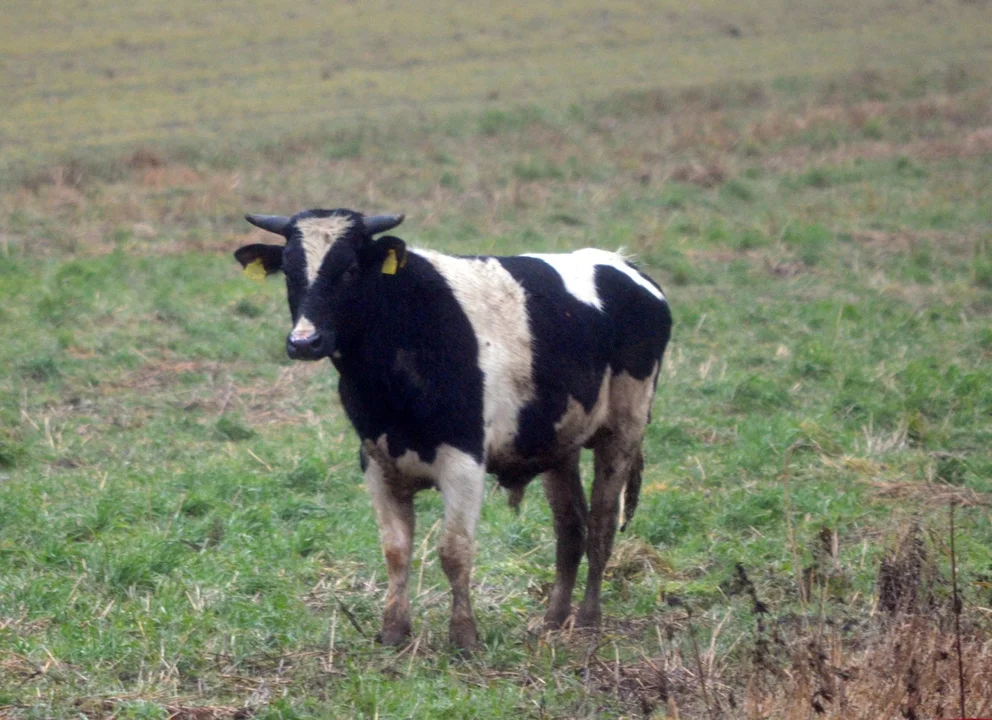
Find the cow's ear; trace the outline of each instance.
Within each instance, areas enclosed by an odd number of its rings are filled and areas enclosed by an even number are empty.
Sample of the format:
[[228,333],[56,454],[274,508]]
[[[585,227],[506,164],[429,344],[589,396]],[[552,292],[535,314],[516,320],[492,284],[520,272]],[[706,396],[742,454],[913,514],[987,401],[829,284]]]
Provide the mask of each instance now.
[[252,244],[241,247],[233,254],[242,266],[246,275],[255,279],[262,279],[266,276],[282,270],[283,254],[284,247],[280,245],[260,244]]
[[405,242],[399,238],[391,236],[383,236],[372,242],[366,252],[365,261],[370,265],[380,265],[382,274],[393,275],[405,267],[408,255]]

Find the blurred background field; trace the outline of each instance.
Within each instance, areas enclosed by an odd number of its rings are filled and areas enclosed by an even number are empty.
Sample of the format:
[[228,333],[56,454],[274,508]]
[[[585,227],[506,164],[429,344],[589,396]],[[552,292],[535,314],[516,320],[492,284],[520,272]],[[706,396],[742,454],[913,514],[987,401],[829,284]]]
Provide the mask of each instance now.
[[984,2],[911,2],[835,0],[829,3],[768,2],[745,4],[714,0],[706,2],[532,3],[510,2],[480,7],[463,3],[402,3],[389,0],[338,3],[223,0],[144,0],[132,3],[92,0],[49,3],[10,0],[0,24],[5,40],[0,50],[0,93],[5,97],[0,123],[0,145],[5,166],[91,146],[114,152],[141,143],[187,146],[196,141],[226,144],[234,137],[244,142],[348,123],[379,125],[385,121],[421,125],[455,112],[532,103],[553,109],[600,98],[613,92],[691,87],[732,81],[762,83],[784,78],[830,79],[861,68],[915,77],[958,64],[978,76],[989,75],[988,10]]
[[[955,503],[966,711],[975,717],[992,712],[992,69],[992,8],[986,2],[677,3],[444,5],[420,3],[133,2],[13,3],[0,16],[0,601],[0,718],[618,717],[950,717],[960,711],[948,508]],[[552,578],[554,539],[547,506],[535,485],[516,517],[495,489],[483,512],[474,590],[485,649],[467,662],[446,648],[447,587],[434,552],[438,497],[421,497],[414,579],[414,643],[399,652],[372,643],[386,583],[375,527],[331,367],[291,364],[282,350],[288,323],[282,282],[244,279],[230,252],[261,237],[242,214],[340,206],[408,215],[399,235],[416,245],[463,253],[565,250],[586,245],[627,249],[666,288],[677,322],[647,441],[643,502],[610,567],[602,635],[542,635],[539,622]]]

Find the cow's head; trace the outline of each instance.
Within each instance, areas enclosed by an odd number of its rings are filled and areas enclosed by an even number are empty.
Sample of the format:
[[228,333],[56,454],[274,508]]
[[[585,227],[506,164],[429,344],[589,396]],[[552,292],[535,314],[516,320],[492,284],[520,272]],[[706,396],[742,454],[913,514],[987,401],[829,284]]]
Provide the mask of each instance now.
[[395,227],[402,222],[404,215],[380,215],[368,217],[348,209],[332,210],[307,210],[291,217],[268,215],[246,215],[247,220],[258,227],[283,237],[285,245],[253,244],[242,247],[235,252],[235,257],[248,272],[267,275],[280,271],[285,274],[293,327],[287,339],[287,352],[291,359],[314,360],[333,356],[342,339],[340,335],[350,315],[363,312],[358,306],[358,284],[368,272],[387,273],[395,272],[405,259],[405,244],[399,238],[385,237],[374,240],[373,236]]

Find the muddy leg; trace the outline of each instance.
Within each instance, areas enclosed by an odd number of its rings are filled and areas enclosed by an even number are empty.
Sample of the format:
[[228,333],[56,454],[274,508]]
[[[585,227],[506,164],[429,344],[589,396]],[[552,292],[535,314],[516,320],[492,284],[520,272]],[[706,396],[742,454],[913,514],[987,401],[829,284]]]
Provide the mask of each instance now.
[[599,624],[601,617],[600,594],[603,573],[611,553],[616,529],[620,494],[625,485],[637,454],[636,447],[626,443],[620,443],[611,433],[595,448],[595,477],[592,489],[588,527],[587,552],[589,564],[587,585],[584,599],[580,607],[576,623],[578,627],[593,627]]
[[411,626],[408,591],[407,587],[412,551],[415,517],[412,497],[398,498],[389,487],[381,467],[374,460],[370,460],[365,472],[365,480],[375,509],[388,576],[388,587],[380,632],[376,639],[387,645],[402,645],[411,633]]
[[442,567],[450,583],[452,592],[452,605],[449,635],[452,644],[463,651],[470,652],[476,647],[478,641],[476,625],[470,601],[470,583],[476,526],[484,495],[485,468],[466,454],[453,450],[445,454],[437,482],[445,503],[445,512],[439,550]]
[[553,513],[557,539],[556,550],[556,576],[545,618],[546,628],[553,629],[560,628],[571,612],[571,598],[580,561],[585,551],[585,529],[587,514],[587,505],[579,474],[579,453],[577,452],[559,467],[544,474],[543,483],[546,495]]

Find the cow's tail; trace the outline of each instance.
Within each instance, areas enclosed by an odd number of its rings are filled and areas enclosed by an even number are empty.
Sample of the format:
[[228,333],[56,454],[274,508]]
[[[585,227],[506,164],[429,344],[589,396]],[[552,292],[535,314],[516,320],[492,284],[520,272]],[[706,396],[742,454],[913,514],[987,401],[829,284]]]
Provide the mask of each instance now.
[[644,466],[644,462],[642,450],[638,448],[636,455],[632,462],[625,487],[622,496],[620,513],[622,517],[620,531],[623,532],[633,516],[639,502],[639,498],[642,481],[642,474]]

